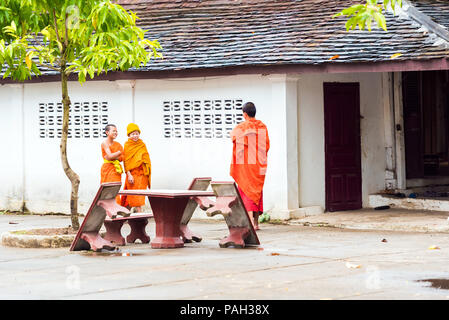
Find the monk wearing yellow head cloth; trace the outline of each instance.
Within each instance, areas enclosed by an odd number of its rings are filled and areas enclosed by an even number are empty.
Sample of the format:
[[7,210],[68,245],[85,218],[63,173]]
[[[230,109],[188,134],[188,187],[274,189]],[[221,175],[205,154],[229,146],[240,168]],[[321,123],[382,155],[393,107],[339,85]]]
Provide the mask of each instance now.
[[[127,134],[129,138],[125,143],[124,148],[124,159],[123,161],[126,174],[126,179],[124,189],[143,189],[150,188],[151,184],[151,163],[148,151],[144,142],[140,138],[140,129],[136,124],[130,123],[127,127]],[[129,208],[134,207],[136,208],[136,212],[142,212],[142,208],[145,204],[145,196],[122,196],[121,205]]]

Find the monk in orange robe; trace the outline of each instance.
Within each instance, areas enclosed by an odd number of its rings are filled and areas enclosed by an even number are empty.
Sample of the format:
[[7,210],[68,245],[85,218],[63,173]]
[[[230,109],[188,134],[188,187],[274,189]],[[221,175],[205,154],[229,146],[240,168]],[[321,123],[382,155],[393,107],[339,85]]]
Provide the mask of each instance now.
[[258,216],[263,213],[263,189],[267,164],[267,155],[270,145],[267,127],[263,122],[255,118],[256,108],[252,102],[247,102],[243,107],[243,114],[245,121],[237,125],[231,133],[231,137],[233,144],[233,156],[230,170],[230,174],[238,185],[238,189],[246,209],[252,221],[255,230],[259,230],[258,221]]
[[[133,123],[130,123],[127,128],[127,133],[129,138],[124,145],[124,164],[126,175],[127,173],[124,189],[130,189],[134,190],[139,189],[146,189],[151,187],[151,163],[148,151],[144,142],[140,138],[141,131],[137,125]],[[130,208],[134,207],[137,213],[142,213],[142,208],[145,204],[145,196],[127,195],[129,196],[122,196],[121,205]]]
[[[123,156],[124,150],[121,144],[115,141],[118,134],[116,126],[112,124],[108,124],[105,128],[105,132],[107,136],[106,140],[104,140],[101,146],[102,155],[104,162],[101,168],[101,183],[112,182],[121,182],[121,175],[123,170],[120,164],[123,160]],[[120,196],[116,196],[116,202],[120,205]]]

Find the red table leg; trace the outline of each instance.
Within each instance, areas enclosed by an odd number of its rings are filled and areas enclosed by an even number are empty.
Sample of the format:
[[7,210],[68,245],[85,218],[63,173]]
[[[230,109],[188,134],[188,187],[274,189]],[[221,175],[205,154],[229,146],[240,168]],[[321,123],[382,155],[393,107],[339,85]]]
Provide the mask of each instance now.
[[165,198],[167,197],[151,197],[150,195],[149,200],[153,213],[156,225],[156,237],[151,242],[151,248],[177,248],[184,247],[184,243],[181,237],[180,225],[184,210],[190,197]]
[[209,216],[213,216],[217,214],[221,214],[225,217],[229,215],[232,211],[231,207],[237,202],[237,197],[233,196],[219,196],[221,197],[217,197],[216,202],[206,210],[206,214]]
[[94,231],[92,232],[85,232],[81,234],[81,239],[82,239],[89,243],[91,250],[95,251],[99,251],[102,249],[111,250],[111,251],[115,249],[115,246],[110,242],[104,239],[100,236],[98,232]]
[[180,226],[181,236],[183,240],[183,242],[187,243],[191,243],[193,241],[197,242],[201,242],[202,238],[202,237],[192,231],[188,228],[187,224],[181,224]]
[[139,219],[136,219],[128,220],[128,224],[130,225],[131,230],[130,234],[126,237],[126,242],[130,243],[134,243],[136,239],[140,239],[143,243],[149,243],[150,241],[150,236],[146,233],[145,229],[147,224],[148,224],[148,218],[143,218]]
[[245,239],[249,236],[250,232],[249,228],[245,227],[230,227],[229,229],[230,235],[220,241],[219,244],[220,247],[225,248],[231,246],[233,246],[239,248],[244,248],[245,246]]
[[125,240],[121,234],[121,229],[125,221],[124,220],[110,221],[106,219],[104,221],[104,225],[106,229],[106,233],[103,238],[114,243],[120,246],[124,246],[125,244]]
[[128,209],[117,204],[115,198],[113,199],[101,200],[97,202],[97,205],[100,206],[105,209],[106,214],[110,219],[114,219],[118,216],[116,215],[119,214],[123,216],[128,216],[130,215],[130,211]]

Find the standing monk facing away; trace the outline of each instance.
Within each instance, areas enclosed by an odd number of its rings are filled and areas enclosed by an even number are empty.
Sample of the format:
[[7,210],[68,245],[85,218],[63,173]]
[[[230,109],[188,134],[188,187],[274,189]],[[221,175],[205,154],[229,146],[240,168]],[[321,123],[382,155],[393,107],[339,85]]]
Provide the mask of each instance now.
[[[118,134],[116,126],[112,124],[108,124],[105,128],[105,132],[107,136],[106,141],[105,139],[101,145],[102,155],[104,162],[101,168],[101,183],[112,182],[121,182],[121,175],[123,170],[119,162],[123,161],[123,153],[124,151],[122,145],[114,140],[115,140]],[[116,202],[120,205],[120,196],[116,196]]]
[[[140,138],[140,129],[136,124],[130,123],[127,127],[127,134],[129,138],[124,145],[124,165],[127,176],[125,183],[124,189],[143,189],[150,188],[151,184],[151,163],[148,151],[144,142]],[[127,196],[122,196],[121,205],[129,208],[133,207],[136,208],[136,212],[142,213],[142,208],[145,204],[145,196],[140,196],[131,195]]]
[[230,174],[234,179],[238,186],[239,192],[252,221],[255,230],[259,230],[258,223],[258,218],[259,214],[263,213],[263,188],[267,166],[267,155],[270,145],[267,128],[265,124],[255,118],[256,108],[252,102],[246,102],[243,107],[243,114],[245,121],[237,125],[231,132],[231,137],[233,144],[233,156],[230,170]]

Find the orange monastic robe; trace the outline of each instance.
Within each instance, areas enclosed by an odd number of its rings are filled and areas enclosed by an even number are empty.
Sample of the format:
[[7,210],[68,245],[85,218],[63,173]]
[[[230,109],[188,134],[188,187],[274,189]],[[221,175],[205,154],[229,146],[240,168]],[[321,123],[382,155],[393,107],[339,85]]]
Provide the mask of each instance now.
[[267,166],[267,155],[270,145],[267,128],[261,121],[254,118],[250,118],[236,126],[231,133],[231,137],[233,144],[233,156],[230,170],[230,174],[234,179],[237,184],[246,196],[252,200],[255,204],[259,204],[261,198]]
[[[102,167],[101,168],[101,183],[112,182],[121,182],[121,173],[118,173],[114,164],[110,163],[103,163]],[[123,160],[123,148],[121,144],[115,141],[114,141],[110,148],[109,148],[112,154],[120,150],[122,153],[118,159],[121,163]],[[105,150],[101,146],[103,160],[104,159],[105,159],[106,154]],[[116,196],[116,201],[119,205],[120,203],[120,196]]]
[[[136,142],[130,139],[129,138],[124,147],[124,162],[125,172],[130,171],[134,179],[134,184],[130,184],[128,180],[128,175],[126,178],[124,189],[143,189],[150,188],[151,184],[151,163],[148,151],[144,142],[140,139]],[[121,203],[122,206],[137,207],[145,205],[145,196],[122,196]]]

